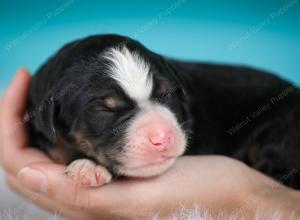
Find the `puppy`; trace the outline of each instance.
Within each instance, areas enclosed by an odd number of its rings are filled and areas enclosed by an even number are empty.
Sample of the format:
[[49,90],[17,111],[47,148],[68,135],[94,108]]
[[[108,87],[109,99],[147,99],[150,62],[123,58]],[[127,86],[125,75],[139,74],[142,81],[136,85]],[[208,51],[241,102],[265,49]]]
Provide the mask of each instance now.
[[295,86],[271,74],[245,67],[180,61],[167,58],[149,50],[136,41],[124,36],[112,35],[97,35],[69,43],[60,50],[41,67],[35,75],[31,84],[28,110],[30,118],[29,127],[32,144],[47,153],[54,161],[68,165],[67,174],[84,186],[99,186],[109,182],[114,178],[122,176],[135,177],[148,177],[158,175],[170,168],[177,158],[183,154],[191,155],[210,154],[226,155],[238,159],[292,187],[300,188],[300,176],[298,172],[300,168],[300,91]]

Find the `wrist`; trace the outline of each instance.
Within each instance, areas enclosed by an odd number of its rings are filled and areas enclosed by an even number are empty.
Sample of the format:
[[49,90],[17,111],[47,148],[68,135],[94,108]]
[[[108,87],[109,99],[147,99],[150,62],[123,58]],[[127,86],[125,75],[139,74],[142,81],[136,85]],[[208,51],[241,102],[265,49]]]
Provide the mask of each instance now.
[[236,173],[232,168],[231,176],[232,181],[229,185],[233,186],[225,195],[224,199],[220,205],[216,211],[218,212],[221,210],[225,215],[232,216],[236,218],[251,219],[255,219],[258,215],[260,219],[272,219],[272,216],[277,215],[282,217],[278,219],[300,219],[300,192],[287,187],[281,184],[259,172],[250,168],[243,164],[236,164],[238,168]]
[[270,180],[257,184],[254,188],[253,186],[249,187],[244,194],[240,194],[238,203],[241,208],[239,213],[244,217],[252,219],[256,218],[257,216],[261,219],[272,219],[272,217],[276,217],[276,219],[300,219],[300,192],[284,186],[278,183],[273,180],[268,178]]

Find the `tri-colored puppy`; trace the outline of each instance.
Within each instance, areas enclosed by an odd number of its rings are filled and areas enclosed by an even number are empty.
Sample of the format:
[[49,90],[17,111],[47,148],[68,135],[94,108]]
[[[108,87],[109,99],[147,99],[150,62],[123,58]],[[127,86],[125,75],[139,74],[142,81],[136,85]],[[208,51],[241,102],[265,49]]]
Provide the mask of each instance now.
[[43,65],[33,79],[30,92],[29,110],[29,122],[32,144],[46,152],[57,162],[68,165],[68,174],[85,186],[98,186],[111,181],[112,177],[124,176],[137,177],[146,177],[160,174],[165,171],[183,154],[218,154],[230,156],[239,159],[273,177],[279,179],[284,176],[290,174],[283,183],[300,189],[300,176],[298,172],[300,168],[300,91],[290,83],[270,74],[245,67],[186,62],[170,59],[150,51],[139,43],[129,38],[116,35],[99,35],[90,37],[67,44],[59,52]]

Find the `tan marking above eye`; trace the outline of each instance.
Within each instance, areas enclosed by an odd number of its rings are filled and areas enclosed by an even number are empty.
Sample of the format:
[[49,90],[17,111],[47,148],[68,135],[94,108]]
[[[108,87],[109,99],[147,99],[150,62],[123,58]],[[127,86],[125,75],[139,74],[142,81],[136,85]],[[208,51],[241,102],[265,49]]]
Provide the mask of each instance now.
[[111,109],[112,109],[116,108],[118,100],[118,98],[114,96],[109,96],[105,98],[104,101],[105,106]]

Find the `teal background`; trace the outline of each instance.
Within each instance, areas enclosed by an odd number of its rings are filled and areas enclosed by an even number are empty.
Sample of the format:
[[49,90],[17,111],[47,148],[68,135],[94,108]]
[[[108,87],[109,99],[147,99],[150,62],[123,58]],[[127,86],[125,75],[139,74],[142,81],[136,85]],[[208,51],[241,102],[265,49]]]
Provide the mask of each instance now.
[[300,85],[300,0],[277,0],[271,1],[261,0],[229,1],[172,0],[150,1],[109,1],[51,0],[32,1],[34,0],[6,1],[0,0],[0,94],[7,87],[16,69],[21,66],[26,66],[33,72],[51,55],[59,48],[68,41],[93,34],[108,33],[116,33],[130,36],[140,41],[149,48],[162,54],[184,59],[190,59],[214,62],[240,63],[272,71]]

